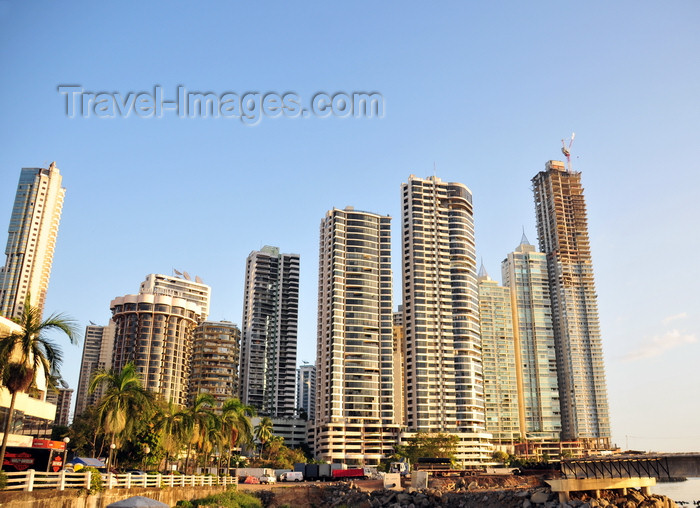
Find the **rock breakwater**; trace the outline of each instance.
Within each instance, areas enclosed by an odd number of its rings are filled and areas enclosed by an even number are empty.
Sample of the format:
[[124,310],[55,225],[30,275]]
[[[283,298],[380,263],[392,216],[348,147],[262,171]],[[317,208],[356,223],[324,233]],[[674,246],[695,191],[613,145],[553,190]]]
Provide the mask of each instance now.
[[452,489],[431,488],[419,491],[398,491],[382,490],[366,492],[353,485],[344,484],[325,488],[322,497],[321,508],[338,508],[342,507],[363,508],[431,508],[435,507],[450,508],[676,508],[677,504],[669,498],[659,495],[646,496],[638,491],[630,489],[625,496],[604,490],[600,498],[596,499],[581,493],[566,503],[559,503],[557,494],[544,487],[529,489],[479,490],[466,488]]

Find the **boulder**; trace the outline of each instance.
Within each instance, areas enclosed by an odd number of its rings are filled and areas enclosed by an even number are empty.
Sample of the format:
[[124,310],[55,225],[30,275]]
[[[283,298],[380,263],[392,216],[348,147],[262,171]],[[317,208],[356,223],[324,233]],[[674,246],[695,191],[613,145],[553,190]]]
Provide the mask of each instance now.
[[634,501],[638,504],[642,503],[646,499],[645,496],[638,491],[636,490],[629,490],[627,495],[627,499],[633,501]]
[[530,499],[531,503],[538,504],[544,504],[549,498],[549,494],[545,492],[539,491],[534,493],[530,496]]
[[396,501],[401,504],[408,504],[412,502],[412,496],[406,493],[399,493],[396,497]]

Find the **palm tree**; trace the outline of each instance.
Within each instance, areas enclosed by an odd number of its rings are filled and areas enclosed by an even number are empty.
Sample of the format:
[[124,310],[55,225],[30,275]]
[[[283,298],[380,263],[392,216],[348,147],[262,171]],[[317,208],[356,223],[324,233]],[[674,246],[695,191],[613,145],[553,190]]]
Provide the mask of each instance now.
[[99,387],[103,387],[103,395],[98,405],[97,415],[99,424],[102,429],[110,438],[109,442],[119,446],[123,437],[131,435],[135,423],[141,415],[150,411],[152,407],[152,395],[142,385],[141,380],[133,363],[127,363],[120,372],[103,369],[96,371],[92,378],[88,390],[91,394]]
[[212,395],[205,393],[200,393],[196,397],[192,406],[187,409],[187,424],[189,429],[191,429],[188,441],[187,454],[185,467],[186,471],[188,470],[190,453],[193,445],[195,450],[207,447],[209,438],[209,428],[215,426],[215,414],[213,410],[215,401]]
[[254,407],[243,404],[238,398],[233,398],[225,400],[221,408],[221,416],[223,428],[225,433],[226,455],[226,471],[229,475],[231,449],[237,445],[239,441],[242,443],[252,443],[253,440],[252,429],[250,418],[256,415],[256,411]]
[[222,420],[220,415],[215,412],[213,412],[207,426],[200,431],[200,437],[197,444],[201,466],[204,467],[209,463],[209,460],[215,451],[220,456],[223,449],[224,438]]
[[51,340],[44,336],[45,332],[56,330],[65,333],[72,344],[78,344],[77,322],[61,314],[53,314],[42,322],[41,311],[36,307],[32,307],[28,296],[21,317],[16,321],[22,329],[0,338],[0,379],[11,395],[11,400],[0,451],[0,471],[4,462],[8,436],[12,427],[16,397],[18,393],[27,391],[39,376],[43,377],[48,386],[51,375],[59,373],[63,358],[61,348]]
[[254,432],[255,437],[261,442],[261,457],[262,455],[262,451],[266,444],[272,437],[273,423],[271,419],[267,417],[262,417],[258,425],[255,427]]
[[167,467],[170,457],[180,452],[191,435],[192,431],[187,409],[172,402],[172,400],[166,403],[162,401],[158,406],[155,419],[156,430],[159,436],[160,444],[165,452],[165,466]]

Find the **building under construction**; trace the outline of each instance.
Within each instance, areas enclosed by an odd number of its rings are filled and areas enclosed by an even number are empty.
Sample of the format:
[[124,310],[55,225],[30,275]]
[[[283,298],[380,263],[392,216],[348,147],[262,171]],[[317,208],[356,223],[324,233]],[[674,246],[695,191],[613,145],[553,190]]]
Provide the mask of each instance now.
[[580,172],[574,172],[561,161],[548,161],[545,171],[540,172],[532,179],[535,201],[540,250],[547,255],[547,265],[551,294],[562,424],[562,440],[591,439],[600,447],[609,447],[610,423],[594,278],[587,226],[587,217]]

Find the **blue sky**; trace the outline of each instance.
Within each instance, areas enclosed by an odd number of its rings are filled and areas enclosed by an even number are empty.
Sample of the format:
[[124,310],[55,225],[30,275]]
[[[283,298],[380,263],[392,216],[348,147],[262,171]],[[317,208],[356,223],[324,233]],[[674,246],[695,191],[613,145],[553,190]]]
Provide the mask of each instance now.
[[[589,3],[364,2],[312,3],[290,2],[123,2],[115,4],[0,1],[0,136],[0,228],[8,222],[20,168],[58,164],[67,190],[46,310],[67,312],[82,322],[107,323],[111,298],[135,292],[147,273],[186,270],[212,286],[211,319],[241,320],[245,256],[268,243],[301,255],[299,360],[315,361],[318,226],[327,209],[349,206],[393,216],[394,249],[399,248],[399,186],[412,174],[468,184],[474,195],[477,249],[492,277],[500,280],[500,261],[518,244],[523,226],[532,243],[537,242],[530,179],[551,159],[561,159],[561,140],[576,132],[572,161],[583,174],[599,300],[614,441],[629,448],[676,451],[700,451],[700,379],[697,375],[700,346],[698,235],[700,80],[700,4],[694,1]],[[138,118],[67,118],[59,85],[76,84],[88,91],[126,94],[161,87],[171,98],[179,84],[192,91],[297,93],[306,102],[317,92],[380,92],[386,101],[384,118],[264,118],[254,127],[228,118]],[[81,350],[66,346],[65,379],[76,386]],[[395,284],[401,277],[395,262]]]

